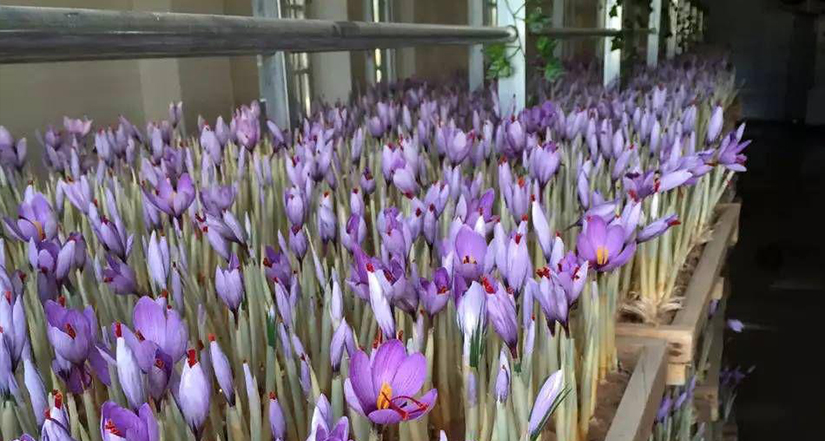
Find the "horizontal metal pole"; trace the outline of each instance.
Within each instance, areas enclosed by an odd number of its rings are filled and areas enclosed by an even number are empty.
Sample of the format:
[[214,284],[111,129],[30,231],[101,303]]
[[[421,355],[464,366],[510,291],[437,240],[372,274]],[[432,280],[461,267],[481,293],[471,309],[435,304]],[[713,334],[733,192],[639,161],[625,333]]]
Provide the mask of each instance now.
[[343,21],[282,19],[200,14],[164,13],[58,8],[0,6],[0,63],[24,63],[58,61],[217,56],[269,54],[279,51],[312,52],[358,50],[433,45],[465,45],[514,41],[515,32],[508,28],[424,24],[347,22]]
[[533,35],[547,36],[561,39],[584,38],[596,38],[613,37],[621,35],[644,34],[648,34],[655,33],[655,29],[623,29],[591,28],[578,28],[567,27],[563,28],[551,28],[543,29],[533,33]]

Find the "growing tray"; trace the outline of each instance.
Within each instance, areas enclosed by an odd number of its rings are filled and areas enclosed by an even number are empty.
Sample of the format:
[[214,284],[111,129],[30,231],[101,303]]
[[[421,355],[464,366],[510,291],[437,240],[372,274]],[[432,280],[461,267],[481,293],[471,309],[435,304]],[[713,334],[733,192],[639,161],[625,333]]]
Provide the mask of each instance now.
[[722,296],[723,285],[718,278],[724,265],[729,247],[738,240],[738,225],[741,204],[733,203],[719,205],[719,218],[713,230],[711,239],[705,246],[699,261],[690,279],[684,295],[682,307],[676,314],[671,324],[657,326],[637,323],[616,323],[616,336],[656,338],[666,340],[668,362],[666,379],[668,385],[685,385],[689,369],[693,363],[701,337],[708,319],[708,309],[711,299]]

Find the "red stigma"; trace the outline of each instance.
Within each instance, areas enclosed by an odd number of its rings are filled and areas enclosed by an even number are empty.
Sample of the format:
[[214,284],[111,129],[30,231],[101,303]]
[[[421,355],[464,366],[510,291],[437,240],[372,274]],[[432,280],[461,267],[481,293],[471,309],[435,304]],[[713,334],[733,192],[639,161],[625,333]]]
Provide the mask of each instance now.
[[517,233],[514,238],[516,244],[520,244],[520,241],[522,237],[522,234],[518,233]]
[[165,367],[165,362],[160,358],[156,358],[154,364],[157,368],[162,369],[166,368]]
[[54,407],[58,409],[61,409],[63,404],[63,394],[59,391],[55,390],[53,391],[54,399]]
[[423,213],[421,209],[419,208],[417,208],[415,212],[416,217],[420,217],[422,214]]
[[137,338],[139,342],[145,341],[145,338],[141,331],[137,330],[135,333],[136,338]]
[[277,398],[276,393],[274,391],[270,391],[268,394],[270,400],[276,400]]
[[669,222],[668,221],[668,225],[671,226],[676,226],[681,224],[681,222],[677,219]]
[[67,323],[64,328],[67,335],[69,335],[72,339],[76,339],[77,334],[75,330],[72,326],[71,324]]
[[485,290],[488,294],[493,294],[496,292],[495,288],[492,283],[491,283],[487,277],[482,277],[482,283]]
[[208,339],[210,342],[214,342],[216,339],[215,334],[213,333],[209,333],[208,335]]
[[520,188],[525,186],[525,181],[524,177],[520,177],[517,182]]
[[122,336],[122,324],[118,321],[119,322],[115,322],[115,335],[117,338],[121,338]]
[[124,435],[114,424],[111,420],[107,420],[105,424],[105,430],[114,435],[119,437],[123,437]]
[[367,263],[366,266],[366,270],[371,273],[375,271],[374,265],[371,263]]
[[189,349],[187,352],[187,361],[190,368],[194,367],[198,362],[197,359],[197,353],[195,349]]
[[59,296],[58,297],[58,302],[61,306],[65,307],[66,303],[66,299],[65,296],[61,295]]

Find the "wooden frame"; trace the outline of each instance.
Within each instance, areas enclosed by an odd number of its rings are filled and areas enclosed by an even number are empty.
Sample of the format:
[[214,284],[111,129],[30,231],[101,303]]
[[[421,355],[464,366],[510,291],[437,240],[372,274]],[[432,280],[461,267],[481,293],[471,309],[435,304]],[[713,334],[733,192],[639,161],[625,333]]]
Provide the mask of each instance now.
[[655,326],[635,323],[617,323],[616,336],[658,338],[666,340],[668,345],[668,364],[667,385],[685,385],[688,367],[692,365],[700,337],[708,320],[708,309],[711,299],[715,296],[721,297],[723,287],[718,280],[729,246],[738,238],[738,222],[741,204],[720,204],[719,210],[721,214],[712,234],[712,238],[707,244],[686,288],[682,308],[677,313],[672,323],[668,325]]
[[647,441],[652,431],[657,411],[664,395],[667,370],[667,349],[665,340],[635,337],[624,337],[617,339],[617,348],[619,359],[624,360],[638,357],[635,367],[604,441]]

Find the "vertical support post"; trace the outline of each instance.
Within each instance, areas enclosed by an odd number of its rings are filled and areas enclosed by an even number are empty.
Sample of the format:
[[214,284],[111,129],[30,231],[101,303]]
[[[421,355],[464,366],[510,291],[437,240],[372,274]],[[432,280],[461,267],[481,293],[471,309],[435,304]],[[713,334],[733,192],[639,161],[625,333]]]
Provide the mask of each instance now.
[[[484,77],[484,65],[482,45],[478,44],[468,46],[469,57],[468,64],[468,72],[469,90],[472,92],[483,87]],[[483,2],[486,0],[467,0],[468,22],[469,26],[483,26]]]
[[686,14],[686,10],[684,0],[676,0],[676,29],[675,54],[678,55],[682,53],[689,36],[686,33],[686,29],[680,21],[683,20],[689,19],[688,14]]
[[[278,52],[270,56],[261,55],[257,57],[259,76],[260,97],[268,118],[273,120],[281,129],[290,129],[290,115],[287,80],[286,58],[284,52]],[[253,0],[253,15],[257,17],[276,18],[282,18],[280,0]]]
[[669,11],[669,27],[670,35],[667,39],[666,46],[666,53],[667,59],[673,59],[676,53],[679,11],[678,4],[678,0],[667,0]]
[[647,65],[652,68],[656,67],[658,63],[660,34],[662,21],[661,20],[661,10],[662,0],[651,0],[651,9],[648,22],[648,28],[653,31],[648,35],[647,50]]
[[[365,57],[365,74],[367,85],[371,86],[376,84],[375,55],[375,50],[367,50]],[[363,11],[364,15],[363,20],[366,22],[374,22],[373,7],[373,0],[363,0]]]
[[[621,49],[613,50],[613,37],[605,37],[603,47],[603,85],[606,87],[619,79],[621,63]],[[618,4],[618,0],[607,0],[603,2],[604,8],[599,12],[603,15],[603,22],[606,29],[622,30],[622,7]]]
[[526,59],[525,55],[526,45],[526,32],[525,25],[526,11],[525,0],[497,0],[497,7],[498,27],[512,27],[517,33],[517,40],[510,44],[506,52],[512,68],[512,73],[509,77],[498,79],[498,91],[501,115],[503,117],[520,112],[526,105]]
[[705,30],[704,25],[704,11],[700,9],[698,12],[698,18],[697,16],[698,24],[698,41],[702,43],[704,42],[704,34]]
[[[564,27],[565,0],[553,0],[552,9],[552,26],[555,28],[560,28]],[[563,40],[558,39],[554,54],[556,58],[561,58],[563,54]]]

